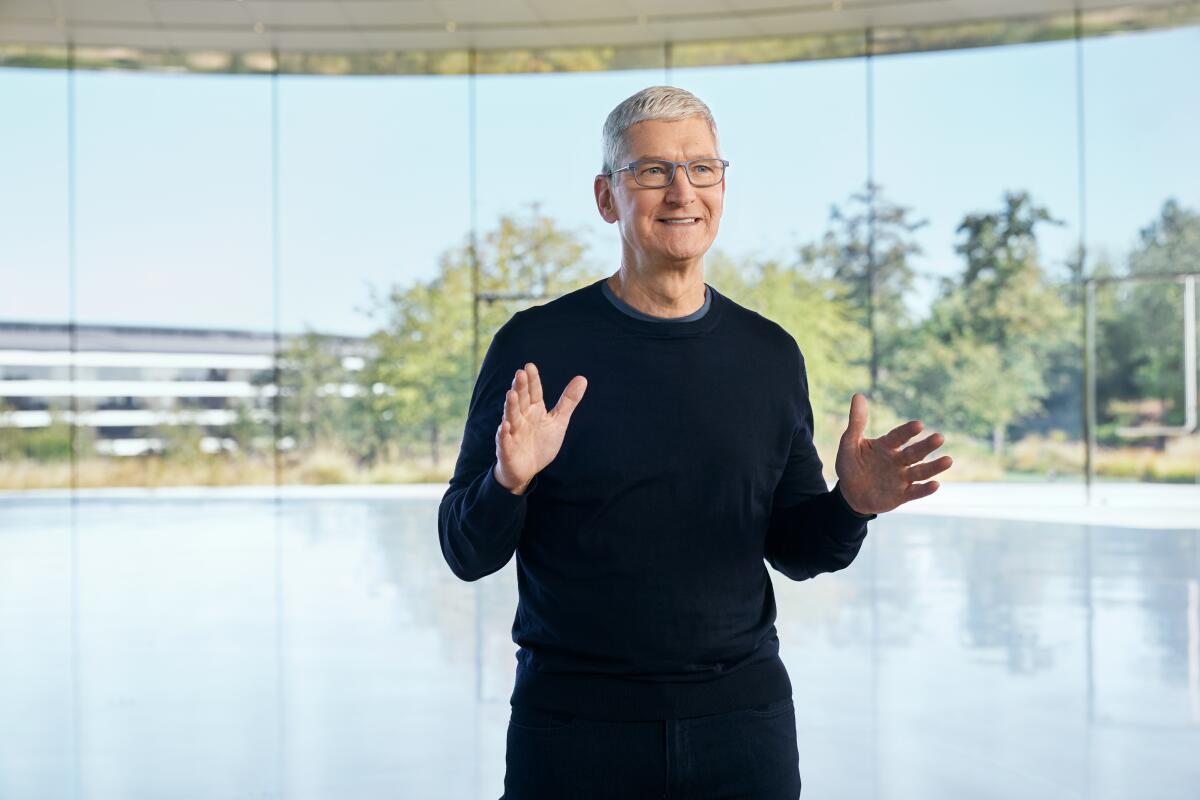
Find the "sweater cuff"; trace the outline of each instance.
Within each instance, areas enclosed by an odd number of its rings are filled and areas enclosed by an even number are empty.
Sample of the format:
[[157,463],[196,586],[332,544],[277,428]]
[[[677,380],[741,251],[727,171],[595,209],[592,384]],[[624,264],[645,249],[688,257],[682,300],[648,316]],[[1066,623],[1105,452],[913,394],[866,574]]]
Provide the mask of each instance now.
[[496,461],[489,466],[480,492],[489,504],[493,503],[506,504],[511,508],[530,495],[538,485],[540,474],[535,476],[522,494],[514,494],[496,481],[494,473]]
[[875,519],[878,515],[873,513],[871,514],[861,514],[853,509],[846,500],[843,495],[840,488],[840,479],[835,485],[832,492],[836,497],[838,502],[837,505],[841,508],[848,514],[856,518],[864,520]]

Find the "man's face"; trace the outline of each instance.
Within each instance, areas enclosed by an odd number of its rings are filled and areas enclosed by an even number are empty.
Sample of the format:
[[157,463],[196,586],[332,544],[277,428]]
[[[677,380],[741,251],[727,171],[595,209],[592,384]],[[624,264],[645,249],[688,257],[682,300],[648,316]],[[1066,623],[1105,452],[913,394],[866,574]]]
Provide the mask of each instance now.
[[[725,182],[708,187],[693,188],[684,169],[676,167],[676,176],[669,187],[647,188],[637,184],[629,170],[618,172],[613,183],[605,176],[597,176],[594,186],[598,208],[606,222],[617,222],[627,252],[643,264],[659,264],[692,260],[703,256],[714,241],[722,214]],[[634,124],[627,132],[628,156],[618,168],[633,160],[658,158],[679,162],[706,157],[717,157],[716,144],[706,122],[700,116],[674,121],[650,120]],[[693,222],[665,222],[666,219],[692,218]]]

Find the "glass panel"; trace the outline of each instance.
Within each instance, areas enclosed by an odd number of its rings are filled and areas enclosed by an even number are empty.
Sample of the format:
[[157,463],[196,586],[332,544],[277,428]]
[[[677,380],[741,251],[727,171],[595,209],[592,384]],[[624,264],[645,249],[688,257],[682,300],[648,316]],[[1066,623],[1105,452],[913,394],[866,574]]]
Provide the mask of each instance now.
[[[463,252],[470,230],[468,81],[461,77],[328,78],[288,77],[280,79],[280,239],[283,394],[281,400],[285,484],[356,484],[443,481],[453,466],[452,433],[470,364],[471,285]],[[474,797],[478,783],[476,739],[461,736],[475,724],[477,675],[477,587],[464,585],[447,570],[436,541],[437,484],[414,488],[421,501],[355,498],[368,489],[333,489],[342,499],[288,502],[281,511],[287,677],[283,689],[289,724],[284,758],[288,785],[322,794]],[[379,653],[393,666],[380,671]]]
[[[95,430],[95,449],[79,450],[81,485],[89,488],[272,482],[270,425],[259,384],[273,366],[271,247],[271,113],[269,81],[261,77],[82,72],[76,74],[80,376],[75,388],[88,425]],[[271,755],[278,751],[275,532],[270,505],[240,504],[221,508],[180,498],[160,502],[87,495],[77,514],[77,629],[79,781],[100,796],[154,796],[183,785],[198,795],[277,792]],[[132,753],[151,768],[128,769]]]
[[281,79],[281,317],[284,334],[281,446],[285,453],[284,483],[371,483],[429,479],[454,462],[445,442],[452,394],[464,379],[470,355],[460,331],[470,323],[470,282],[460,273],[434,291],[446,259],[461,266],[470,228],[467,78],[446,77],[338,78],[292,77]]
[[[1196,130],[1200,130],[1200,85],[1192,78],[1200,69],[1200,27],[1085,40],[1082,53],[1085,73],[1087,242],[1091,275],[1143,276],[1190,272],[1200,274],[1200,162],[1195,153]],[[1200,477],[1200,430],[1190,429],[1186,397],[1185,360],[1185,289],[1177,279],[1096,286],[1097,371],[1097,474],[1101,477],[1195,483]]]
[[[880,57],[876,63],[877,220],[875,234],[882,292],[876,322],[878,380],[884,401],[899,421],[915,418],[947,438],[941,452],[955,456],[952,479],[995,478],[1025,473],[1051,477],[1081,473],[1081,323],[1078,292],[1066,286],[1077,270],[1078,204],[1075,43],[1053,42],[1004,48]],[[911,230],[901,224],[892,204],[911,209],[906,222],[927,223]],[[912,280],[904,307],[894,304],[895,289]]]
[[[67,127],[68,75],[58,70],[0,69],[0,104],[4,120],[0,127],[0,721],[0,797],[70,797],[73,789],[73,671],[71,629],[71,505],[69,496],[71,443],[68,321],[70,317]],[[57,490],[36,498],[22,490]]]
[[260,483],[272,482],[269,405],[261,387],[272,369],[271,187],[270,99],[268,79],[252,77],[83,72],[77,73],[79,303],[81,370],[76,388],[84,421],[95,436],[95,447],[79,450],[82,486]]

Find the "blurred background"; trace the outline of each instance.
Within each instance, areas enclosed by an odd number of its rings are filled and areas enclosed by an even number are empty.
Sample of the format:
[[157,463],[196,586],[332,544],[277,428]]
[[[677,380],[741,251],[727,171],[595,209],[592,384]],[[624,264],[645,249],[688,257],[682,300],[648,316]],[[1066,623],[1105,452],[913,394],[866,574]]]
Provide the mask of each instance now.
[[872,437],[910,418],[944,434],[955,463],[938,494],[880,518],[851,569],[797,584],[774,572],[783,653],[795,686],[802,778],[815,797],[1195,797],[1200,778],[1200,459],[1196,390],[1196,279],[1200,271],[1200,3],[873,2],[498,0],[5,0],[0,6],[0,798],[321,797],[498,798],[514,662],[515,565],[469,585],[452,576],[437,546],[436,509],[455,463],[473,381],[492,334],[513,314],[617,271],[620,239],[596,212],[590,182],[601,166],[600,127],[615,104],[649,84],[683,86],[711,106],[730,167],[722,228],[706,262],[706,282],[787,328],[804,351],[827,481],[853,391],[870,396]]

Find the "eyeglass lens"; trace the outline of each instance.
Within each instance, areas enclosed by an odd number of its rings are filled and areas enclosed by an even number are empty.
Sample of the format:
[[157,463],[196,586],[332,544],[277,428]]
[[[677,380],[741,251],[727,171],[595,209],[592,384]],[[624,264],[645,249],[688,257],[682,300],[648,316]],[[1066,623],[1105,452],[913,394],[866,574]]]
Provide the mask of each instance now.
[[[651,188],[663,187],[671,183],[675,169],[668,161],[647,161],[637,165],[634,171],[634,177],[640,185]],[[720,159],[701,159],[691,163],[686,167],[689,177],[693,185],[699,187],[711,186],[720,182],[723,177],[724,165]]]

